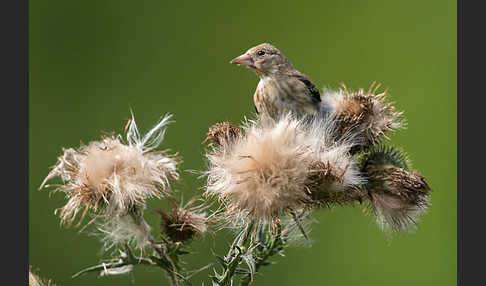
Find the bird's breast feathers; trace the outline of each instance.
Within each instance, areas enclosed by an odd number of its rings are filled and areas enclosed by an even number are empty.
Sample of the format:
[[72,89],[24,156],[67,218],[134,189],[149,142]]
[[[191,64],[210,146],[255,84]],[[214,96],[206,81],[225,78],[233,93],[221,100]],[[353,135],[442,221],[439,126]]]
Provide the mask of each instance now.
[[303,109],[307,112],[316,110],[316,107],[311,95],[306,85],[297,78],[289,76],[283,76],[279,77],[264,77],[260,79],[254,95],[255,106],[260,113],[264,110],[271,113],[276,112],[290,110],[298,111]]
[[272,101],[270,102],[278,101],[292,103],[292,102],[311,103],[311,96],[305,84],[295,78],[291,77],[284,77],[282,78],[262,78],[258,84],[257,89],[261,97],[265,97],[267,101]]

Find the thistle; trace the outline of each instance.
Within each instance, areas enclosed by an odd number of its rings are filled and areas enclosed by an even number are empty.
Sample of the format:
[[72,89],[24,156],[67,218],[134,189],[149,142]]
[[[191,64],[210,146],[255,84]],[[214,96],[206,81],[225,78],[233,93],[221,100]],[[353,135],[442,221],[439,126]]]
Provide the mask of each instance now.
[[[58,162],[44,180],[39,189],[54,186],[54,192],[64,192],[69,201],[60,211],[61,223],[72,224],[78,213],[83,212],[82,219],[89,210],[91,210],[102,215],[113,216],[125,215],[144,207],[147,199],[152,198],[160,198],[164,195],[170,193],[169,181],[178,179],[177,167],[178,161],[176,157],[168,155],[166,151],[153,151],[163,140],[165,128],[171,117],[170,115],[165,117],[152,128],[145,136],[141,138],[133,116],[127,125],[126,142],[122,139],[121,135],[106,137],[75,149],[71,148],[63,149],[63,154],[58,158]],[[47,181],[59,176],[64,183],[59,185],[47,185]]]
[[365,150],[377,144],[381,143],[386,136],[386,132],[398,130],[405,126],[405,122],[400,111],[396,111],[392,103],[387,103],[386,98],[387,92],[375,94],[379,86],[373,83],[366,93],[361,89],[357,91],[350,91],[343,83],[343,89],[335,91],[331,90],[325,90],[322,97],[323,110],[325,110],[333,116],[338,126],[337,131],[340,136],[349,133],[354,135],[357,142],[352,151],[355,153],[361,150]]
[[[120,135],[106,137],[75,149],[64,149],[57,163],[41,185],[40,189],[54,187],[53,192],[64,192],[69,202],[60,210],[61,223],[71,224],[79,213],[83,211],[79,225],[87,213],[95,217],[85,227],[95,221],[105,251],[116,246],[119,251],[118,256],[107,263],[87,268],[74,275],[75,276],[94,271],[99,271],[101,275],[116,275],[130,272],[134,265],[147,265],[158,266],[165,270],[174,284],[178,285],[178,280],[185,278],[175,271],[176,267],[171,261],[177,259],[178,251],[167,253],[167,249],[178,249],[172,245],[157,242],[151,235],[151,228],[144,219],[143,214],[148,199],[167,197],[171,195],[170,182],[179,178],[177,167],[179,160],[176,156],[167,154],[167,151],[154,151],[163,140],[166,126],[170,121],[170,114],[164,117],[142,137],[132,116],[126,127],[126,140]],[[148,246],[153,253],[148,257],[136,257],[131,251],[132,246],[142,251]],[[58,185],[49,185],[45,182],[59,176],[63,183]]]
[[416,226],[416,221],[420,215],[424,213],[426,209],[430,204],[429,200],[430,188],[422,175],[413,170],[409,170],[409,161],[404,152],[394,147],[387,147],[382,145],[376,147],[362,157],[362,172],[368,177],[368,183],[363,187],[367,192],[371,207],[376,217],[378,224],[384,229],[389,229],[397,231],[405,231]]
[[[278,120],[263,116],[242,126],[244,132],[231,143],[217,146],[207,153],[210,164],[206,195],[217,197],[226,207],[226,218],[237,225],[243,221],[247,224],[267,224],[271,227],[279,222],[281,216],[298,212],[310,207],[319,192],[342,192],[362,182],[354,159],[347,153],[354,143],[344,140],[337,142],[332,141],[332,122],[325,119],[317,119],[311,122],[288,115]],[[328,166],[336,175],[321,180],[317,179],[315,169],[316,164]]]
[[213,145],[218,146],[224,144],[230,144],[236,139],[240,136],[241,130],[233,125],[229,121],[225,121],[221,123],[217,123],[209,128],[208,133],[207,131],[207,136],[203,143],[209,141],[208,147]]
[[163,210],[156,210],[161,216],[161,226],[162,234],[174,242],[185,242],[195,237],[196,235],[205,233],[208,229],[208,225],[211,220],[204,211],[208,206],[201,205],[199,206],[192,206],[197,198],[194,198],[184,205],[183,205],[181,201],[180,206],[174,199],[173,204],[172,212],[167,212]]

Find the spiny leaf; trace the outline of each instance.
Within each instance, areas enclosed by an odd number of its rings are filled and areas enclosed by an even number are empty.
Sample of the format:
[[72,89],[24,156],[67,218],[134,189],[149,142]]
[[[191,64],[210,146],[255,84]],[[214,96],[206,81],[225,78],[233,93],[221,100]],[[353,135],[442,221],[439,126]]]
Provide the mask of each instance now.
[[108,269],[120,267],[126,265],[128,265],[123,262],[118,262],[114,263],[107,263],[109,264],[104,263],[86,268],[72,275],[72,278],[74,278],[87,273],[101,271]]
[[236,268],[235,270],[235,274],[244,275],[246,275],[251,274],[249,273],[251,272],[246,269],[240,268]]
[[226,262],[222,257],[215,255],[215,257],[217,261],[224,269],[225,271],[227,268],[227,264]]

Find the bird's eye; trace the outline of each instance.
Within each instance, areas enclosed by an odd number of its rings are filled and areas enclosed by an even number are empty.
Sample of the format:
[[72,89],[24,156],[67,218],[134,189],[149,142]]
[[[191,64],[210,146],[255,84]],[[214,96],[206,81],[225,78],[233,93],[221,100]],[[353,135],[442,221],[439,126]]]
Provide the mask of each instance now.
[[265,51],[261,50],[257,52],[258,57],[259,56],[261,56],[265,55]]

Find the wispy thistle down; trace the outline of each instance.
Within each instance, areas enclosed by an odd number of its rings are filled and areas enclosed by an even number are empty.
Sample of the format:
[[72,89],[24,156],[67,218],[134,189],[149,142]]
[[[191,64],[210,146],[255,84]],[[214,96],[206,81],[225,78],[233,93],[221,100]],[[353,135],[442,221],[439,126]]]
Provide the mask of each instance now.
[[203,234],[208,231],[208,226],[211,221],[204,210],[210,206],[204,205],[194,206],[197,196],[184,205],[182,201],[179,204],[177,201],[173,200],[172,212],[167,212],[163,210],[157,210],[161,217],[161,227],[162,235],[165,236],[174,242],[185,242],[193,238],[199,234]]
[[151,244],[153,241],[151,234],[151,228],[145,221],[142,216],[142,214],[139,210],[139,214],[133,213],[122,215],[114,215],[104,219],[98,223],[98,228],[99,234],[103,243],[103,248],[106,250],[116,247],[121,247],[125,245],[132,245],[140,250]]
[[[243,132],[230,143],[216,146],[206,154],[210,164],[208,173],[207,195],[216,197],[224,203],[226,210],[225,218],[231,223],[237,224],[242,222],[273,225],[279,222],[280,217],[307,209],[314,204],[319,192],[333,192],[342,193],[362,183],[355,160],[347,153],[354,143],[350,140],[332,141],[332,122],[323,117],[310,122],[305,119],[298,119],[289,114],[277,120],[264,116],[248,122],[242,126]],[[322,177],[315,173],[315,166],[319,164],[327,167],[335,176]]]
[[361,162],[363,174],[368,178],[368,183],[363,187],[367,192],[369,201],[378,223],[384,229],[389,229],[397,231],[406,231],[416,226],[416,221],[420,215],[424,213],[426,209],[430,204],[429,200],[430,188],[423,176],[415,171],[409,169],[409,161],[404,152],[396,148],[381,145],[373,148],[369,153],[364,155]]
[[[171,116],[169,115],[161,119],[145,136],[141,137],[133,117],[128,123],[125,143],[120,135],[104,137],[99,141],[93,141],[87,145],[83,145],[76,149],[72,148],[63,149],[63,154],[58,158],[58,162],[42,183],[39,189],[53,187],[55,192],[64,192],[69,201],[61,210],[61,222],[70,224],[76,217],[78,213],[83,212],[82,218],[90,210],[109,215],[123,215],[129,213],[137,208],[144,208],[146,199],[154,197],[159,198],[170,191],[169,180],[177,180],[179,176],[177,170],[178,159],[164,151],[151,151],[163,141],[166,126]],[[59,176],[64,183],[58,185],[48,185],[47,181]]]
[[403,128],[405,124],[402,112],[396,110],[391,102],[386,102],[387,91],[377,94],[376,92],[379,86],[373,83],[366,93],[363,89],[356,91],[351,91],[343,84],[342,89],[336,90],[324,90],[322,98],[322,109],[332,114],[337,124],[339,133],[342,134],[351,133],[356,137],[357,143],[352,151],[357,151],[369,148],[374,145],[382,142],[383,138],[387,138],[385,133],[389,131],[394,131]]

